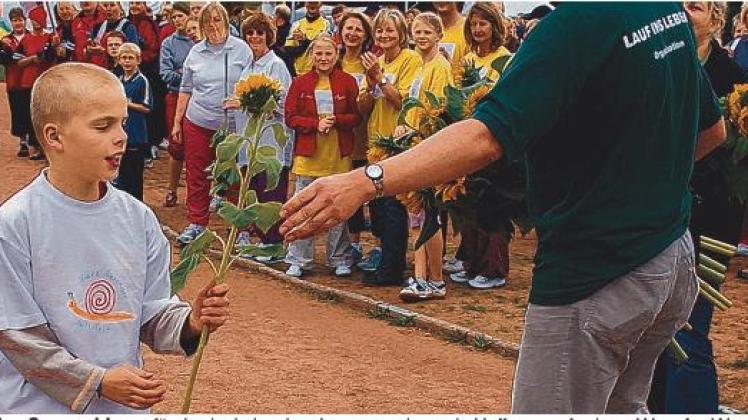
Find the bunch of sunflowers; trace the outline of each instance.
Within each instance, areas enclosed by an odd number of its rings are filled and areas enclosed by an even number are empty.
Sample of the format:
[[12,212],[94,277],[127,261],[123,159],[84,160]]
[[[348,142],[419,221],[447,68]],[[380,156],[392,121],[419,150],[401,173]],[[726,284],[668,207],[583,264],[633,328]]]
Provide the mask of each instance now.
[[[439,211],[447,211],[457,227],[465,220],[475,220],[483,226],[490,226],[510,232],[514,230],[509,220],[524,218],[524,166],[513,163],[501,162],[468,177],[463,177],[435,187],[401,194],[396,196],[411,213],[427,212],[426,222],[416,243],[417,248],[438,231],[438,226],[427,226],[431,223],[438,223],[436,217],[427,217]],[[418,98],[410,97],[405,99],[397,123],[406,126],[410,131],[402,137],[380,137],[370,143],[367,156],[370,162],[377,162],[407,150],[452,123],[471,117],[480,101],[494,88],[496,82],[482,76],[474,63],[466,62],[457,78],[458,85],[445,87],[443,95],[438,96],[431,92],[425,92],[426,100],[422,102]],[[501,57],[493,66],[503,69],[508,58]],[[491,220],[497,218],[503,221],[498,223]],[[523,221],[520,226],[528,226]]]
[[719,100],[726,122],[726,139],[722,145],[695,165],[691,181],[691,185],[697,200],[703,191],[709,191],[715,195],[727,197],[742,203],[748,199],[748,162],[743,162],[748,154],[748,84],[736,84],[732,93]]

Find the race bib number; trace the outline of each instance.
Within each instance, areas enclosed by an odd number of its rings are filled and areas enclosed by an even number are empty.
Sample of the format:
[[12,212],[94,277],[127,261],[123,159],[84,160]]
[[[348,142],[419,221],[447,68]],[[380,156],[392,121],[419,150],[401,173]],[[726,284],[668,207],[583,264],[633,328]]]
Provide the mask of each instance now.
[[359,73],[354,73],[350,75],[352,76],[356,79],[357,85],[357,87],[360,87],[365,77],[365,74]]
[[333,115],[334,111],[333,106],[333,98],[331,90],[315,90],[315,98],[317,110],[318,115]]
[[418,98],[420,93],[423,79],[424,78],[420,77],[415,80],[414,81],[409,91],[409,97],[416,98]]
[[450,60],[454,58],[454,53],[456,45],[455,43],[439,43],[439,47],[447,52],[447,54]]

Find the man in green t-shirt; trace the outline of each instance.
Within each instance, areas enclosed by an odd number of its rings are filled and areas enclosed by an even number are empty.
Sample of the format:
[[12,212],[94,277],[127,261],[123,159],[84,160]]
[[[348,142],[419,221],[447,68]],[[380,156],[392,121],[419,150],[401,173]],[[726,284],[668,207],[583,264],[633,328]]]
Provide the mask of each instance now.
[[697,295],[692,241],[687,230],[691,201],[688,186],[694,159],[699,159],[723,141],[725,133],[719,107],[695,54],[695,41],[681,3],[562,3],[533,30],[492,92],[480,103],[473,118],[448,127],[414,149],[366,169],[322,179],[286,204],[282,216],[288,218],[281,229],[291,241],[344,221],[361,203],[381,194],[391,195],[441,183],[471,172],[499,158],[528,160],[528,206],[538,234],[538,249],[512,399],[513,413],[644,413],[655,360],[687,318]]

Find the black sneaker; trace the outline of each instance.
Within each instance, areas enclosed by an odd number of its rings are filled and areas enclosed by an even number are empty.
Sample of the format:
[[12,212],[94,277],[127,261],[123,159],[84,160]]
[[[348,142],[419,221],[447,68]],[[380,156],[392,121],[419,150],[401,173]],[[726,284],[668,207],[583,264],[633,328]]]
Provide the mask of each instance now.
[[27,145],[25,144],[21,144],[18,152],[17,153],[17,157],[22,158],[29,157],[29,150]]
[[402,275],[387,275],[379,273],[374,273],[364,277],[362,281],[363,284],[371,286],[405,286],[408,284],[403,284]]

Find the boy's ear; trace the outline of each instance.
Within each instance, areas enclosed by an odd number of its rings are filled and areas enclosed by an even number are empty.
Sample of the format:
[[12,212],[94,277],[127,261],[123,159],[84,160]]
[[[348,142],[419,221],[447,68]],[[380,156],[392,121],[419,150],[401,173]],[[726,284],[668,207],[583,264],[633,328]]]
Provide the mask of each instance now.
[[48,123],[44,125],[42,134],[43,138],[41,139],[51,150],[55,150],[57,151],[62,150],[62,141],[60,132],[57,124],[53,123]]

